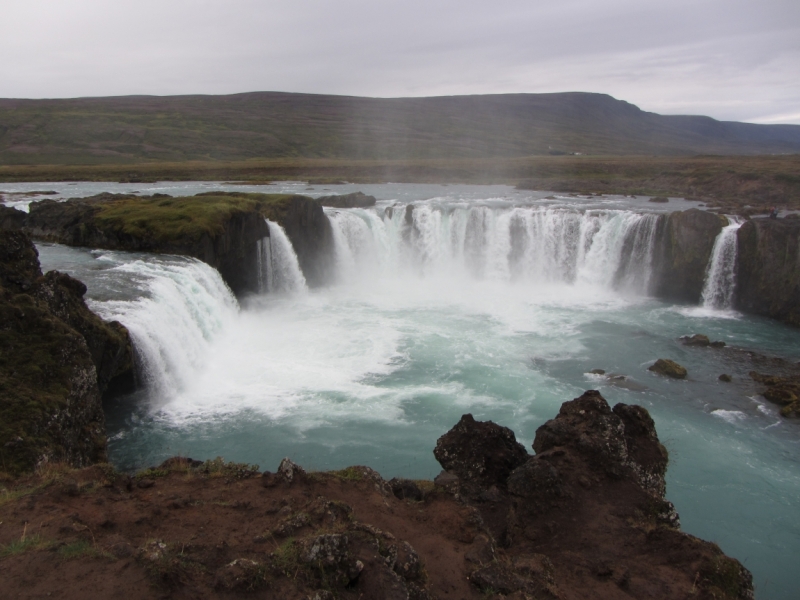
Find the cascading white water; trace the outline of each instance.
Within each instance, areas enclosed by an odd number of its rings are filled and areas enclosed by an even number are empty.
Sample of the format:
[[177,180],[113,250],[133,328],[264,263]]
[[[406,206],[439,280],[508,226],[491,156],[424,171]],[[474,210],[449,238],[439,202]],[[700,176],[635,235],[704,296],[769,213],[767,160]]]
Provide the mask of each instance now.
[[[137,283],[141,295],[132,300],[112,300],[91,302],[91,308],[106,320],[119,320],[129,329],[136,352],[139,373],[149,394],[162,402],[174,396],[190,382],[205,364],[210,343],[235,317],[239,309],[237,301],[217,271],[203,262],[193,259],[164,259],[154,258],[121,263],[108,271],[123,273]],[[113,253],[106,260],[115,261]]]
[[271,235],[257,242],[259,291],[268,293],[275,292],[294,293],[308,290],[306,280],[300,268],[298,259],[290,240],[281,226],[273,221],[266,220]]
[[[800,507],[800,468],[796,459],[796,429],[771,405],[754,396],[746,384],[749,365],[716,352],[692,355],[692,381],[677,386],[646,371],[652,360],[675,352],[675,335],[699,331],[773,355],[800,356],[797,338],[778,323],[704,309],[691,311],[654,299],[627,298],[616,290],[646,291],[659,217],[633,213],[638,207],[598,200],[583,211],[581,203],[518,202],[519,193],[488,197],[486,188],[386,185],[375,196],[398,198],[399,206],[385,216],[380,199],[377,209],[330,210],[341,285],[297,295],[275,294],[249,302],[237,316],[234,302],[214,271],[202,264],[190,268],[209,269],[213,285],[202,282],[207,273],[187,271],[185,259],[39,245],[41,267],[70,273],[87,283],[92,308],[131,327],[137,347],[152,336],[149,356],[152,404],[131,396],[112,403],[107,414],[110,459],[120,468],[134,470],[179,453],[201,459],[217,456],[273,469],[284,455],[312,469],[338,469],[365,461],[386,477],[431,478],[441,470],[429,449],[465,413],[510,426],[528,446],[539,425],[556,414],[562,402],[589,387],[599,387],[610,402],[645,403],[662,436],[673,448],[668,479],[669,499],[679,507],[686,532],[716,540],[725,551],[748,563],[767,598],[786,600],[796,597],[793,557],[800,555],[800,536],[793,526]],[[619,387],[585,372],[596,367],[614,370],[648,386],[646,391]],[[732,373],[735,384],[717,384],[721,370]],[[263,264],[272,263],[271,247],[259,253]],[[103,308],[124,299],[116,311]]]
[[731,310],[735,289],[735,273],[737,254],[737,232],[743,223],[739,217],[728,216],[729,225],[723,228],[716,238],[709,263],[707,268],[702,296],[704,307],[717,310]]
[[366,276],[371,278],[403,271],[415,273],[425,277],[460,276],[481,280],[524,281],[531,283],[579,283],[617,288],[636,293],[646,293],[648,289],[658,215],[636,213],[629,211],[577,211],[554,208],[468,206],[462,203],[442,206],[429,203],[421,203],[410,208],[398,206],[380,216],[375,210],[361,209],[328,212],[333,228],[340,280],[349,281]]

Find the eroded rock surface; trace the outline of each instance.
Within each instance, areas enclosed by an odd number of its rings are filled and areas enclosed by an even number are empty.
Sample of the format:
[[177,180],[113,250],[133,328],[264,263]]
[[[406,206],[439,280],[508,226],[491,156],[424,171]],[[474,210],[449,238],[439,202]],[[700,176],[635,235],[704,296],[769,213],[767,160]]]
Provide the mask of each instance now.
[[686,211],[674,212],[660,220],[656,240],[653,259],[654,271],[654,294],[659,297],[676,301],[696,303],[700,301],[707,267],[716,238],[727,221],[724,217],[697,209],[691,209]]
[[676,379],[684,379],[687,375],[687,370],[682,366],[676,362],[670,359],[658,359],[655,363],[648,368],[648,370],[664,376]]
[[800,219],[777,219],[755,218],[744,223],[737,233],[738,254],[737,259],[737,286],[734,306],[740,310],[771,317],[795,326],[800,326]]
[[[474,587],[484,593],[498,592],[508,597],[565,597],[586,597],[588,590],[597,598],[636,597],[682,598],[692,594],[705,598],[752,598],[752,578],[740,563],[723,555],[714,545],[680,532],[679,518],[672,504],[665,499],[668,453],[658,439],[652,418],[643,407],[618,403],[612,410],[598,391],[590,390],[577,399],[563,404],[557,417],[538,428],[533,446],[536,453],[511,471],[505,481],[495,477],[490,487],[477,490],[463,484],[454,492],[478,510],[489,539],[466,556],[469,563],[480,566],[469,575]],[[448,456],[481,454],[480,440],[457,435],[465,447],[450,446]],[[492,562],[487,562],[495,542],[500,550]],[[463,430],[463,419],[453,430]],[[669,575],[660,570],[668,565]]]
[[466,414],[450,431],[439,439],[434,450],[434,455],[445,470],[457,476],[462,482],[487,487],[498,484],[503,485],[512,471],[526,461],[529,455],[523,446],[517,442],[513,432],[509,429],[490,422],[478,422],[470,414]]
[[89,311],[83,300],[85,285],[68,276],[53,271],[42,276],[35,247],[26,235],[18,231],[0,231],[0,378],[0,445],[3,455],[3,470],[13,473],[23,472],[50,461],[64,461],[75,466],[83,466],[105,459],[106,444],[101,394],[114,379],[132,378],[133,370],[132,350],[127,330],[118,323],[106,323]]
[[375,197],[359,191],[349,194],[322,196],[316,199],[318,203],[322,206],[340,208],[362,208],[374,206],[377,201]]
[[[255,466],[175,458],[132,478],[99,466],[20,483],[0,509],[0,547],[20,539],[26,523],[40,523],[36,547],[1,559],[0,586],[11,597],[56,595],[67,600],[83,599],[87,588],[97,597],[112,597],[124,588],[128,598],[195,597],[342,600],[375,599],[385,600],[578,598],[619,599],[630,598],[752,600],[750,572],[713,545],[680,532],[673,507],[663,499],[667,456],[646,409],[618,403],[612,410],[598,392],[590,391],[561,407],[558,416],[538,428],[534,445],[537,454],[522,456],[510,431],[495,424],[462,419],[454,436],[445,435],[448,461],[461,457],[468,462],[456,467],[465,479],[453,475],[439,479],[447,485],[419,484],[422,500],[396,497],[390,484],[368,467],[352,467],[329,473],[305,472],[287,458],[277,469],[278,473],[295,472],[290,481],[279,473],[259,477]],[[503,464],[505,476],[488,478],[488,473],[470,466]],[[65,561],[60,548],[92,549]],[[509,471],[506,454],[525,460]],[[487,461],[478,461],[481,445],[486,444]],[[36,568],[37,578],[25,577]]]
[[767,387],[763,392],[764,398],[773,403],[781,406],[781,415],[785,417],[796,418],[800,418],[800,375],[788,375],[784,376],[763,374],[756,371],[750,371],[750,376],[753,380]]

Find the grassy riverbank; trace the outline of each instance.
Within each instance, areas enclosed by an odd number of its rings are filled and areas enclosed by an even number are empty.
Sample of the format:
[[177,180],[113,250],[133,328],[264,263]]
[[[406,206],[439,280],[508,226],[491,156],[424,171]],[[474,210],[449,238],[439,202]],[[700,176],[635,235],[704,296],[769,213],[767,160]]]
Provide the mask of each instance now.
[[735,207],[779,204],[788,208],[800,209],[800,155],[777,156],[700,156],[684,158],[639,156],[623,157],[542,156],[500,159],[360,160],[285,158],[225,162],[221,161],[149,162],[136,164],[0,166],[0,182],[71,181],[147,182],[183,180],[215,180],[265,184],[278,180],[306,180],[313,183],[335,183],[341,181],[360,183],[390,182],[508,184],[534,189],[581,193],[587,192],[677,196],[708,199],[718,205]]

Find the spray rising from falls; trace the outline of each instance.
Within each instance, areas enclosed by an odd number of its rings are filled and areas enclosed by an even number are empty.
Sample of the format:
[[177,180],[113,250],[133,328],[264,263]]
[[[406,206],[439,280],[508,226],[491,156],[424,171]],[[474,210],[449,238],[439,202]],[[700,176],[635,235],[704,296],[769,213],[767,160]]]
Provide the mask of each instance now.
[[[137,287],[134,300],[92,301],[92,308],[106,320],[119,320],[129,329],[137,355],[138,371],[144,385],[150,395],[163,401],[174,396],[193,379],[206,362],[211,342],[237,315],[239,308],[235,298],[216,270],[199,260],[174,257],[162,259],[154,257],[143,260],[121,262],[109,271],[120,273]],[[107,260],[116,261],[114,253]]]
[[716,239],[706,273],[702,297],[704,307],[717,310],[731,310],[735,289],[735,273],[737,254],[737,232],[743,221],[737,217],[728,216],[729,225],[724,227]]
[[414,273],[423,277],[466,277],[471,279],[546,283],[587,284],[639,293],[647,293],[651,277],[653,252],[658,215],[636,213],[629,211],[578,211],[556,208],[469,206],[462,203],[441,204],[427,203],[393,206],[384,212],[365,209],[329,212],[333,228],[340,281],[351,281],[358,278],[388,276],[400,272]]
[[307,290],[306,280],[300,268],[297,256],[289,239],[282,227],[278,224],[266,219],[269,228],[270,236],[257,241],[258,273],[259,291],[263,293],[283,292],[293,293]]

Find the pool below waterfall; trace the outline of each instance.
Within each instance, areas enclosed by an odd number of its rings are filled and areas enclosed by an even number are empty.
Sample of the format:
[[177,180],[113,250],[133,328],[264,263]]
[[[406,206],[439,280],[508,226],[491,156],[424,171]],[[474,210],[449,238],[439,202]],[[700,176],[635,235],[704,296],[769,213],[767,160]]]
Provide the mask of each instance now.
[[[275,223],[259,252],[264,268],[263,294],[236,300],[215,270],[193,259],[38,244],[43,270],[59,269],[87,283],[89,306],[104,318],[119,320],[129,328],[137,350],[142,388],[133,395],[115,398],[106,409],[111,459],[120,469],[140,469],[177,454],[203,459],[220,456],[274,470],[285,455],[310,470],[325,470],[366,463],[388,477],[432,478],[441,470],[431,453],[437,440],[466,413],[510,427],[529,450],[537,427],[556,415],[561,403],[596,388],[608,401],[641,404],[649,410],[670,456],[667,496],[676,505],[685,531],[717,543],[754,573],[757,598],[794,599],[798,583],[795,565],[800,548],[800,424],[780,418],[777,407],[764,401],[747,373],[758,366],[738,347],[796,362],[800,357],[799,332],[777,322],[737,313],[729,309],[732,254],[723,237],[736,229],[735,219],[720,235],[701,305],[676,305],[648,297],[656,210],[666,210],[641,198],[560,196],[495,186],[449,186],[398,184],[314,187],[292,182],[267,187],[227,186],[238,191],[288,191],[317,195],[360,190],[379,198],[374,209],[328,209],[336,253],[332,285],[308,290],[287,238]],[[121,190],[182,195],[226,187],[221,183],[149,184],[15,184],[14,189],[53,189],[62,197]],[[662,379],[646,369],[658,358],[671,358],[688,368],[687,380]],[[678,338],[699,332],[727,344],[725,348],[687,347]],[[685,209],[695,204],[673,199],[666,209]],[[717,379],[722,372],[733,376],[729,384]]]

